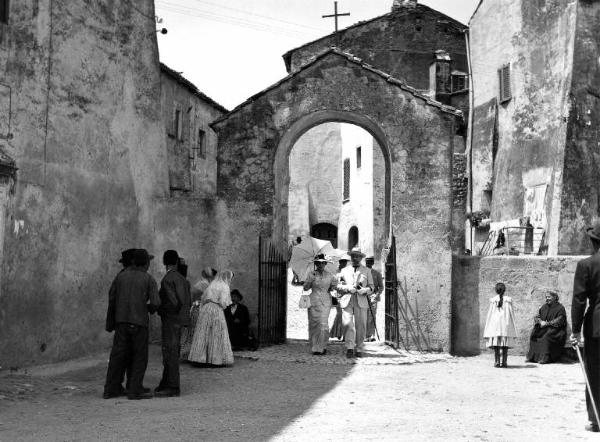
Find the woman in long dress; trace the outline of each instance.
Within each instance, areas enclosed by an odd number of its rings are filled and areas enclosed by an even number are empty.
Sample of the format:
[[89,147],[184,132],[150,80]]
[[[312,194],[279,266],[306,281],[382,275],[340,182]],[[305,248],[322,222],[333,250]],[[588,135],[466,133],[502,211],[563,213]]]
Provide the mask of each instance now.
[[182,330],[180,355],[182,360],[187,360],[188,358],[196,328],[200,305],[200,300],[204,292],[217,274],[217,271],[209,267],[205,267],[201,273],[201,277],[191,289],[192,303],[190,311],[190,325]]
[[228,270],[224,270],[215,277],[203,294],[200,301],[200,306],[197,323],[188,359],[191,362],[215,365],[231,365],[234,361],[227,325],[224,313],[224,309],[232,303],[230,293],[230,284],[234,274]]
[[[490,303],[484,331],[484,338],[486,338],[488,348],[493,348],[495,353],[495,367],[507,367],[507,360],[508,348],[513,347],[517,336],[512,305],[512,298],[504,295],[506,285],[500,282],[495,285],[496,296],[490,298]],[[502,351],[502,363],[500,360],[500,351]]]

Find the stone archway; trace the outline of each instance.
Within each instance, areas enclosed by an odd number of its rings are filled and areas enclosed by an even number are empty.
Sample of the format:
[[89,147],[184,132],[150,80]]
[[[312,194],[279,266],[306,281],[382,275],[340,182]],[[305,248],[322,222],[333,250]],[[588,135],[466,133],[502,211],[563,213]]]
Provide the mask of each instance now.
[[398,279],[407,283],[410,302],[418,302],[419,326],[429,338],[432,348],[447,349],[450,335],[450,299],[454,229],[453,157],[457,134],[464,121],[460,111],[436,102],[400,81],[348,54],[331,48],[287,77],[255,96],[212,124],[219,137],[218,156],[218,198],[219,222],[216,226],[214,252],[222,264],[240,271],[238,281],[247,288],[249,308],[253,310],[253,288],[258,286],[256,269],[248,264],[255,262],[258,234],[267,236],[286,254],[289,175],[289,153],[296,140],[311,127],[329,121],[350,123],[361,127],[373,135],[383,152],[386,167],[379,173],[386,174],[384,214],[388,228],[396,237]]

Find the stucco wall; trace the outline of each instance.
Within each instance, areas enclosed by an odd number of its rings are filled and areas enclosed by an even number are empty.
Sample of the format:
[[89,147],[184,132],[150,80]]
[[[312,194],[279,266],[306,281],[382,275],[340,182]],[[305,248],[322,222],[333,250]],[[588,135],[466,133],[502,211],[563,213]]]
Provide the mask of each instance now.
[[598,180],[600,176],[600,161],[598,157],[598,144],[600,140],[600,68],[598,61],[600,54],[600,3],[588,0],[581,0],[577,2],[576,34],[574,43],[573,70],[571,97],[571,108],[564,163],[564,183],[562,193],[559,234],[558,254],[582,254],[589,251],[589,240],[585,234],[585,227],[590,226],[594,217],[600,216],[600,191],[598,187]]
[[300,137],[294,146],[290,155],[290,178],[289,233],[290,239],[295,238],[300,235],[310,234],[311,225],[324,222],[338,226],[342,197],[342,179],[341,140],[340,125],[336,123],[328,123],[313,128]]
[[[420,323],[428,335],[434,348],[448,348],[450,327],[451,250],[450,246],[452,206],[451,159],[456,126],[462,122],[461,118],[432,106],[335,52],[331,52],[309,67],[253,98],[223,120],[213,125],[219,134],[219,156],[218,193],[227,202],[245,201],[255,203],[256,210],[255,227],[270,236],[283,251],[287,247],[289,154],[295,140],[310,127],[326,121],[343,121],[359,125],[371,132],[386,151],[386,173],[391,182],[391,207],[393,228],[397,239],[400,277],[407,276],[411,299],[419,297]],[[240,256],[251,255],[246,246],[238,250]],[[258,168],[260,173],[248,173],[250,163]]]
[[[483,192],[491,182],[493,193],[491,211],[491,221],[503,221],[526,216],[525,191],[539,185],[546,185],[546,194],[542,201],[542,223],[546,227],[550,254],[556,254],[558,249],[558,226],[562,185],[563,160],[569,110],[569,95],[571,82],[576,3],[563,0],[536,2],[521,0],[483,1],[470,23],[470,34],[474,96],[473,149],[473,211],[487,209]],[[499,103],[497,109],[495,100],[499,95],[499,78],[497,70],[505,63],[510,63],[512,99],[505,103]],[[496,159],[492,160],[495,124],[498,132]]]
[[153,1],[129,2],[40,1],[11,2],[9,25],[3,27],[0,48],[0,67],[2,82],[12,88],[11,129],[15,137],[2,145],[17,162],[18,171],[15,191],[8,204],[0,301],[0,352],[3,367],[48,362],[82,355],[105,347],[110,337],[104,330],[107,288],[117,269],[121,249],[134,246],[150,248],[152,243],[152,198],[164,196],[168,188],[163,129],[160,112],[160,89]]
[[[475,304],[479,310],[467,315],[463,312],[459,315],[460,323],[453,326],[454,331],[462,329],[461,334],[453,335],[453,345],[466,352],[477,353],[477,346],[481,351],[485,351],[485,341],[482,336],[489,307],[489,299],[495,295],[494,287],[497,282],[504,282],[507,288],[506,295],[512,297],[518,338],[518,343],[514,351],[523,355],[528,351],[530,333],[533,326],[533,318],[545,301],[544,292],[536,289],[543,287],[550,287],[561,291],[560,301],[567,311],[568,330],[570,334],[570,309],[574,273],[577,262],[584,257],[578,256],[538,257],[499,256],[481,258],[478,266],[468,263],[470,269],[462,274],[462,282],[453,293],[453,305],[462,306],[468,311]],[[478,299],[473,299],[473,285],[478,286]],[[455,274],[455,281],[460,280],[460,267]],[[478,342],[474,340],[475,333],[479,337]],[[476,274],[478,280],[474,280]]]

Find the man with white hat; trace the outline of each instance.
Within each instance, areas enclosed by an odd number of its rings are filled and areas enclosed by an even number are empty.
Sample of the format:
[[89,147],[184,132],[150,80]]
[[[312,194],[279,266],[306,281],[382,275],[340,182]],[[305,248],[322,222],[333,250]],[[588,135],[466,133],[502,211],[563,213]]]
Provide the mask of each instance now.
[[342,316],[347,354],[347,358],[357,357],[361,357],[366,333],[368,306],[367,298],[373,291],[374,286],[371,271],[360,263],[365,256],[357,246],[349,252],[351,259],[351,265],[344,268],[341,272],[341,278],[337,288],[338,294],[341,294],[339,301],[341,308],[343,309]]

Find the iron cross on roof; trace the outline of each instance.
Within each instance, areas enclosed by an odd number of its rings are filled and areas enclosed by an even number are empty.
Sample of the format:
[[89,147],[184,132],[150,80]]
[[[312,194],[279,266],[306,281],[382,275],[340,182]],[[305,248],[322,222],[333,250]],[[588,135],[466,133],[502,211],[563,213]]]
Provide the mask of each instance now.
[[334,1],[334,14],[330,15],[322,15],[322,18],[329,18],[334,17],[335,21],[335,32],[339,31],[338,30],[338,17],[343,16],[350,16],[350,13],[338,13],[337,1]]

